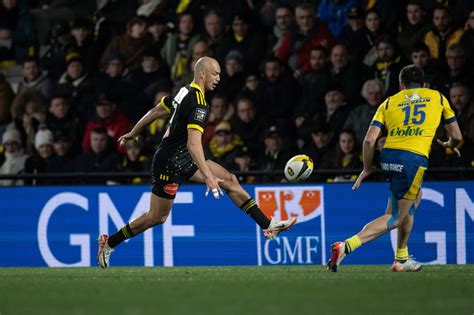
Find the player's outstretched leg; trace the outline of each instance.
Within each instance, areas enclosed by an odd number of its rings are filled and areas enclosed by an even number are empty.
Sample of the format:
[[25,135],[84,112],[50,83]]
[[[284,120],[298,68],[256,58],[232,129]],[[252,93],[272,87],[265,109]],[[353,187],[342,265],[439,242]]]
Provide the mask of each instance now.
[[[217,177],[224,180],[220,185],[222,186],[234,203],[254,220],[262,229],[266,238],[269,239],[274,239],[278,234],[291,228],[296,222],[295,216],[287,220],[279,221],[275,220],[274,218],[270,221],[260,209],[255,201],[243,188],[238,181],[237,177],[218,164],[210,160],[206,160],[207,163],[212,173]],[[205,179],[199,170],[189,179],[196,182],[205,183]]]
[[109,267],[110,255],[114,252],[114,248],[125,240],[133,237],[156,225],[163,224],[166,220],[171,210],[174,200],[160,197],[152,193],[150,203],[150,210],[124,226],[114,234],[109,237],[108,235],[100,235],[98,239],[98,253],[97,257],[100,268],[105,268]]
[[366,225],[363,228],[359,233],[344,241],[335,243],[331,245],[331,257],[327,264],[328,271],[336,272],[339,265],[345,257],[348,254],[354,251],[362,245],[381,236],[392,229],[399,227],[406,217],[410,208],[413,205],[414,201],[405,199],[396,200],[391,195],[387,208],[386,214],[377,218]]

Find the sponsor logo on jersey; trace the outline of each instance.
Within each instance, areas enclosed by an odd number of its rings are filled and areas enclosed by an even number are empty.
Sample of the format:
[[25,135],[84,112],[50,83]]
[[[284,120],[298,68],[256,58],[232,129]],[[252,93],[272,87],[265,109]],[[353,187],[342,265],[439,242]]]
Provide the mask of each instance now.
[[179,184],[175,183],[171,183],[173,184],[168,184],[163,187],[164,192],[165,192],[170,195],[176,195],[177,192],[179,187]]
[[423,136],[425,132],[426,131],[420,128],[421,127],[414,128],[407,126],[406,128],[402,128],[398,127],[395,129],[390,130],[390,136],[397,136],[401,137],[410,136]]
[[205,110],[198,108],[197,107],[195,114],[195,120],[202,122],[204,122],[206,117],[206,110]]

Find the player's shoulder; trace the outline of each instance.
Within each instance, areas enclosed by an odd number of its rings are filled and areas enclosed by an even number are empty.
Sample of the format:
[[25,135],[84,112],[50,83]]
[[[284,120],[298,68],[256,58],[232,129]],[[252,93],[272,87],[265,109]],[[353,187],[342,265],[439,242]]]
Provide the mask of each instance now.
[[184,104],[192,107],[195,106],[207,106],[204,96],[200,88],[193,85],[193,84],[189,84],[184,86],[179,90],[178,90],[174,97],[174,99],[176,102]]

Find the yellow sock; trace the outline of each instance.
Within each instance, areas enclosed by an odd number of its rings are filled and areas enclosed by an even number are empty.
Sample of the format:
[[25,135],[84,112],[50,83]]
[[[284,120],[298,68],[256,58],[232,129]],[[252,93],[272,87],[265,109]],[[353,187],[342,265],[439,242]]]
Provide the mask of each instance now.
[[408,248],[406,247],[404,248],[397,248],[395,256],[396,261],[397,260],[407,260],[409,257],[408,252]]
[[348,251],[347,253],[351,253],[362,245],[361,242],[360,238],[356,235],[353,236],[345,241],[346,243],[346,247]]

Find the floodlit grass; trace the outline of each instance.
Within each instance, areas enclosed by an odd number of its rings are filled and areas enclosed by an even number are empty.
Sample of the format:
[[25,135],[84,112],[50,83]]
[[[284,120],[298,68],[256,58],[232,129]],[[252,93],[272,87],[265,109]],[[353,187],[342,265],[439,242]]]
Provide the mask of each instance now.
[[0,315],[27,314],[228,314],[287,314],[291,315],[308,314],[439,314],[474,314],[474,265],[425,266],[420,273],[392,273],[388,266],[344,266],[336,273],[329,273],[321,266],[230,267],[126,268],[115,267],[105,270],[94,268],[0,268]]

